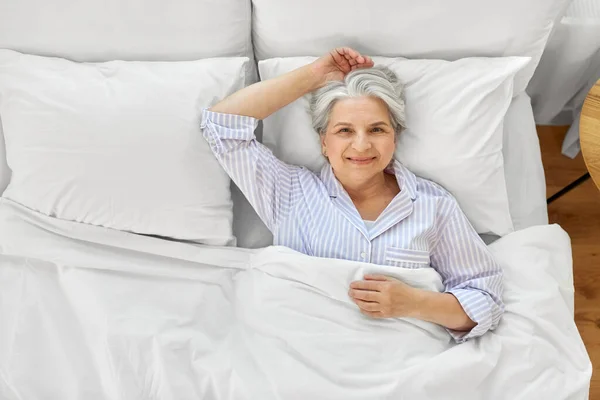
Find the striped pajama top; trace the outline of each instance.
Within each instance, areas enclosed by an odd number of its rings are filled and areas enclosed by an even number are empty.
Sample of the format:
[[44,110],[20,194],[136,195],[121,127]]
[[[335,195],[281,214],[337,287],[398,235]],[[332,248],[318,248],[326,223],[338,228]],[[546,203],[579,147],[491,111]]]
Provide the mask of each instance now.
[[252,117],[219,113],[203,109],[201,126],[203,134],[221,165],[243,193],[274,236],[274,244],[285,246],[308,255],[351,260],[405,268],[434,268],[442,277],[445,291],[455,296],[467,314],[477,325],[469,333],[447,330],[458,343],[481,335],[497,326],[504,309],[502,298],[503,283],[501,269],[452,196],[439,185],[416,176],[395,159],[390,173],[394,174],[401,189],[369,229],[328,163],[316,174],[303,167],[289,165],[276,158],[270,150],[256,140],[254,133],[258,120]]

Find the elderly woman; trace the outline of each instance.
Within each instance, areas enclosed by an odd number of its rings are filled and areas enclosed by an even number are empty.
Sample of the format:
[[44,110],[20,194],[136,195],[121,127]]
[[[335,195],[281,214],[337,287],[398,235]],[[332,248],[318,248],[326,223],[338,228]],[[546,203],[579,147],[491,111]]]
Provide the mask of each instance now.
[[[242,191],[274,236],[274,244],[286,246],[312,256],[346,259],[407,268],[434,268],[443,278],[445,293],[432,292],[411,287],[396,279],[379,275],[365,275],[364,280],[351,283],[349,294],[362,313],[375,318],[412,317],[443,325],[458,343],[479,336],[496,327],[503,312],[502,293],[502,271],[451,195],[439,185],[416,176],[393,157],[397,138],[404,126],[404,104],[401,84],[389,69],[373,65],[373,60],[349,48],[338,48],[310,64],[278,77],[249,86],[229,96],[208,110],[203,110],[202,123],[203,133],[220,163]],[[263,119],[302,96],[311,92],[310,110],[315,131],[320,135],[323,155],[329,160],[317,176],[305,168],[286,164],[275,157],[271,151],[257,141],[253,133],[259,119]]]

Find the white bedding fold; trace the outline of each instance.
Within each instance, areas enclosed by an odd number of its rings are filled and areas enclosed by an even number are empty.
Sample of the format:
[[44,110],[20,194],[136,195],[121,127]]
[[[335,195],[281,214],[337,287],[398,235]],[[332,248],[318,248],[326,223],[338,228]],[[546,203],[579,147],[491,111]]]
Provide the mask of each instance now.
[[571,275],[561,273],[570,267],[569,237],[557,226],[535,227],[508,235],[489,246],[505,270],[507,311],[498,329],[479,339],[455,346],[443,327],[410,319],[375,320],[362,315],[347,296],[348,285],[368,271],[392,275],[414,286],[441,291],[441,277],[432,269],[414,270],[306,256],[280,246],[254,250],[193,245],[142,236],[43,217],[6,200],[0,200],[0,398],[5,399],[266,399],[585,399],[592,367],[573,320]]

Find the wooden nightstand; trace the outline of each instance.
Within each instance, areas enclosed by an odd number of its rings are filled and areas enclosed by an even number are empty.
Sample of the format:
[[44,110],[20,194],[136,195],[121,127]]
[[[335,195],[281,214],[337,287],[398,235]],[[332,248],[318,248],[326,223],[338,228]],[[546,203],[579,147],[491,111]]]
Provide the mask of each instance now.
[[597,187],[600,189],[600,81],[599,79],[589,92],[583,106],[580,119],[580,141],[583,157],[589,172]]

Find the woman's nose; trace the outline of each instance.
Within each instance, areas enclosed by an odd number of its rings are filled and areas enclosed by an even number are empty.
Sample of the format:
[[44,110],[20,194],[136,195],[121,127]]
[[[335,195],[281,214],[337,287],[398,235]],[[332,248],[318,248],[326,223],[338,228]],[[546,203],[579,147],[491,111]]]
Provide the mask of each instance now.
[[353,147],[356,151],[363,152],[371,148],[371,144],[367,134],[359,134],[355,136],[355,140],[353,142]]

